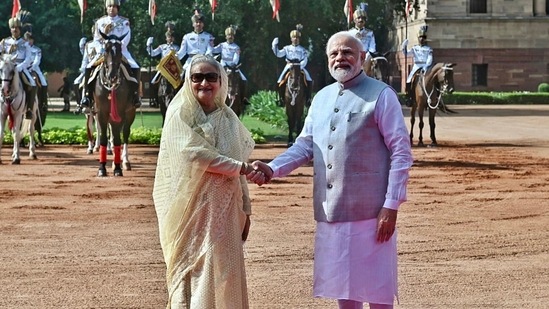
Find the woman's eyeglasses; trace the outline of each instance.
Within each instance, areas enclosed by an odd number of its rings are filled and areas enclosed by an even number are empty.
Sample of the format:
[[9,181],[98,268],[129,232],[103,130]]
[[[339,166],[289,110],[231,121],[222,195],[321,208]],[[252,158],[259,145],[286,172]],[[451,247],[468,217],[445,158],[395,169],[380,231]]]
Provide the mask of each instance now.
[[215,73],[211,72],[213,73],[204,73],[206,74],[200,73],[195,73],[191,74],[190,78],[192,82],[196,83],[200,83],[203,82],[204,79],[206,79],[206,81],[211,83],[216,82],[217,82],[219,78],[219,74]]

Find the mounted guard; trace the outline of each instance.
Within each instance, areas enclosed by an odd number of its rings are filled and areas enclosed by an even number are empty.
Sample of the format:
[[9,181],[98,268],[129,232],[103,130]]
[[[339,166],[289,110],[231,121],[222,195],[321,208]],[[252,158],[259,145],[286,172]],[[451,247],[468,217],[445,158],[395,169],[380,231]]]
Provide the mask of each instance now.
[[[235,111],[239,117],[241,112],[243,112],[244,108],[243,104],[247,103],[246,93],[247,79],[241,69],[240,57],[241,51],[240,47],[234,42],[237,30],[236,26],[231,25],[225,29],[225,35],[226,41],[221,43],[214,47],[213,53],[221,55],[220,63],[225,69],[229,77],[229,86],[230,90],[228,94],[230,100],[232,104],[237,100],[235,97],[239,97],[238,99],[241,106],[233,108],[230,103],[229,106]],[[232,74],[237,74],[239,81],[232,78]],[[238,83],[238,87],[233,87],[237,82]]]
[[402,44],[401,49],[406,57],[408,53],[412,53],[414,63],[412,68],[407,78],[406,83],[406,106],[410,107],[413,105],[412,82],[416,73],[425,73],[431,66],[433,62],[433,51],[431,47],[427,45],[428,40],[427,35],[428,25],[422,25],[418,33],[418,38],[419,44],[414,46],[409,50],[407,49],[408,39],[405,39]]
[[194,14],[191,18],[193,26],[193,31],[184,35],[180,48],[177,53],[177,57],[181,62],[185,57],[187,57],[183,66],[183,75],[184,75],[187,67],[190,63],[193,56],[199,54],[212,56],[213,52],[214,36],[204,30],[205,20],[205,16],[197,9],[195,9]]
[[308,51],[302,46],[300,44],[301,31],[303,27],[301,24],[297,24],[295,30],[290,31],[291,45],[287,45],[280,50],[278,48],[279,41],[277,36],[272,40],[272,50],[275,55],[280,58],[285,57],[287,63],[277,81],[279,97],[280,99],[279,104],[283,106],[286,79],[286,75],[292,66],[292,62],[298,61],[300,63],[302,72],[305,76],[306,82],[305,92],[307,105],[309,105],[311,98],[311,90],[313,83],[313,81],[309,73],[305,67],[306,67],[308,60]]
[[372,57],[376,52],[376,43],[374,34],[373,30],[366,28],[366,23],[368,19],[367,11],[368,7],[368,3],[361,3],[356,9],[353,14],[353,18],[355,27],[349,30],[349,32],[362,42],[364,49],[366,53],[366,58],[363,64],[364,71],[368,76],[372,77],[373,74],[372,69]]
[[31,25],[25,22],[30,18],[30,14],[28,11],[20,10],[15,17],[9,19],[8,24],[12,35],[0,41],[0,53],[3,54],[17,55],[15,60],[17,64],[16,69],[23,83],[23,87],[26,95],[25,98],[26,109],[25,116],[26,119],[32,119],[33,115],[32,111],[33,111],[37,88],[34,80],[28,69],[32,62],[32,55],[31,48],[27,41],[21,36],[22,28],[30,26]]
[[[141,107],[141,99],[139,94],[140,76],[140,67],[133,58],[128,50],[128,46],[131,38],[131,30],[129,20],[126,18],[118,15],[121,4],[121,0],[106,0],[105,3],[107,14],[96,21],[95,25],[94,40],[98,42],[102,45],[102,33],[108,37],[112,36],[122,38],[122,54],[124,58],[125,65],[130,67],[132,74],[132,78],[136,80],[131,82],[133,97],[133,103],[136,108]],[[91,98],[95,84],[90,78],[92,72],[102,61],[103,52],[97,54],[87,66],[85,72],[84,81],[85,85],[84,94],[81,101],[81,107],[87,111],[91,106]]]

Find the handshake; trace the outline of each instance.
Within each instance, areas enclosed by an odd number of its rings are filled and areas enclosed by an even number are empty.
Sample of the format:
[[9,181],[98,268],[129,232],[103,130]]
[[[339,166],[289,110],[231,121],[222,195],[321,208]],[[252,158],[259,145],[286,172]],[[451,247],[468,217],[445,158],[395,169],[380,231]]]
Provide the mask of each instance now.
[[266,183],[269,183],[272,177],[273,173],[272,169],[265,163],[261,161],[257,160],[250,164],[246,163],[243,163],[241,174],[246,176],[247,180],[251,181],[255,183],[260,186]]

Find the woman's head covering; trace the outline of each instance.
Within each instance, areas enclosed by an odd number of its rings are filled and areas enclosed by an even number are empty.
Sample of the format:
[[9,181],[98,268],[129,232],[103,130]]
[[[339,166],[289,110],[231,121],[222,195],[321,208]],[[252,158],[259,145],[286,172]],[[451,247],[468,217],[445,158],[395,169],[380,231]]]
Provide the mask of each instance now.
[[226,73],[220,63],[211,56],[198,54],[192,58],[190,63],[186,68],[184,85],[182,90],[184,94],[186,102],[193,102],[199,106],[200,106],[198,102],[194,96],[192,89],[192,81],[190,80],[191,70],[195,65],[202,63],[207,63],[211,65],[216,68],[216,73],[218,73],[220,77],[221,82],[221,86],[215,98],[215,102],[216,106],[221,107],[226,106],[225,101],[228,91],[228,78]]

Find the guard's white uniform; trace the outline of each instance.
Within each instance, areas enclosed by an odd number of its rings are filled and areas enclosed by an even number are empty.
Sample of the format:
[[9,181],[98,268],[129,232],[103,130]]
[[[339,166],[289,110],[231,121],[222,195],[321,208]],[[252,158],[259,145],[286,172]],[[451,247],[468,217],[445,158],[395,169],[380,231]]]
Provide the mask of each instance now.
[[33,88],[36,84],[33,79],[28,70],[28,68],[32,63],[32,56],[30,46],[27,41],[22,38],[16,39],[12,37],[8,37],[3,40],[1,46],[2,53],[12,54],[17,53],[16,62],[17,63],[16,70],[19,72],[21,72],[26,75],[29,82]]
[[74,84],[79,85],[83,79],[85,74],[85,70],[93,59],[97,60],[96,58],[103,53],[103,49],[102,42],[93,40],[91,40],[85,44],[83,51],[83,56],[80,69],[78,70],[82,73],[75,79]]
[[[301,68],[305,75],[307,81],[313,81],[309,73],[305,67],[308,61],[308,53],[306,49],[300,45],[288,45],[284,47],[280,50],[278,50],[277,45],[273,45],[272,50],[275,55],[280,58],[285,57],[287,61],[296,59],[300,61]],[[284,77],[286,73],[291,67],[291,63],[288,63],[283,70],[276,83],[280,83]]]
[[[120,16],[111,17],[106,15],[96,21],[95,27],[94,40],[101,42],[103,39],[99,31],[103,33],[108,36],[113,35],[119,37],[125,36],[121,41],[122,45],[122,54],[126,59],[131,68],[139,68],[139,66],[133,58],[129,52],[127,47],[131,39],[131,33],[130,24],[128,19]],[[90,68],[91,66],[101,55],[99,54],[89,63],[87,67]]]
[[194,55],[199,54],[208,55],[213,56],[213,47],[214,37],[206,31],[202,31],[201,33],[192,32],[188,33],[183,37],[181,45],[179,50],[177,53],[178,60],[182,60],[184,56],[189,55],[185,62],[183,66],[183,71],[184,73],[191,60]]
[[428,70],[431,65],[433,60],[432,56],[432,52],[433,52],[432,48],[427,45],[417,45],[413,46],[409,51],[406,46],[407,40],[402,44],[402,50],[405,54],[412,53],[414,63],[412,68],[407,78],[406,83],[410,83],[415,72],[420,69]]
[[[222,42],[215,47],[213,51],[214,54],[221,53],[221,58],[220,62],[222,66],[234,66],[238,65],[240,57],[240,47],[235,43]],[[246,81],[247,79],[240,69],[238,69],[242,80]]]
[[46,86],[47,86],[47,82],[39,66],[40,66],[41,62],[42,54],[41,49],[35,45],[29,46],[31,51],[31,56],[32,62],[28,69],[31,72],[36,72],[37,75],[40,80],[41,85]]
[[366,54],[366,60],[369,60],[371,57],[370,53],[375,53],[376,51],[376,44],[375,40],[374,33],[372,30],[365,28],[359,29],[355,27],[349,30],[350,33],[362,42],[364,49],[367,53]]
[[[179,46],[175,44],[170,44],[166,43],[160,45],[156,48],[151,51],[152,48],[147,47],[147,52],[151,57],[155,57],[159,55],[163,58],[171,52],[172,50],[176,52],[179,50]],[[156,83],[160,77],[161,74],[158,70],[155,75],[151,81],[151,83]]]
[[152,57],[157,57],[155,56],[161,55],[162,58],[169,54],[169,52],[173,50],[173,51],[177,52],[179,50],[179,46],[175,44],[169,44],[165,43],[167,44],[162,44],[160,45],[156,48],[151,50],[151,48],[147,48],[147,50],[148,54]]

